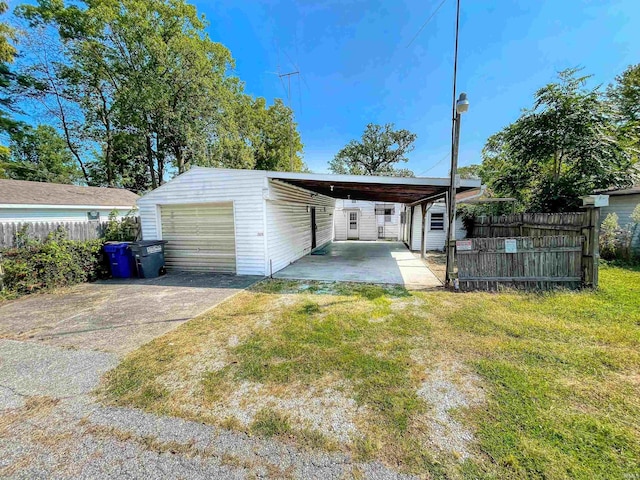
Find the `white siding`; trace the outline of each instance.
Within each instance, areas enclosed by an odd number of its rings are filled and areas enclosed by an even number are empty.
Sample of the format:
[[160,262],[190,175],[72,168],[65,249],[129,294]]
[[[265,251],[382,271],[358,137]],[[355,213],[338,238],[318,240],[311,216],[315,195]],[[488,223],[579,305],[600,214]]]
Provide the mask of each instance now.
[[[631,224],[632,221],[630,217],[634,209],[640,202],[640,194],[632,194],[630,195],[613,195],[609,197],[609,206],[601,208],[601,222],[604,221],[609,213],[616,213],[618,216],[618,222],[621,227],[626,227]],[[640,248],[640,226],[638,226],[635,232],[634,243],[633,243],[636,248]]]
[[[88,221],[87,212],[92,211],[96,211],[100,213],[100,222],[107,221],[112,209],[96,208],[81,209],[63,208],[4,208],[0,207],[0,222],[6,223],[15,222],[83,222]],[[122,207],[118,212],[118,218],[121,218],[129,212],[133,207]]]
[[[359,232],[360,240],[374,241],[378,239],[378,224],[381,219],[376,217],[375,212],[375,205],[383,202],[359,201],[346,200],[336,200],[336,209],[334,218],[335,232],[335,240],[347,240],[347,222],[349,210],[357,209],[360,213],[359,222]],[[394,237],[398,238],[398,226],[400,222],[400,212],[402,208],[402,204],[392,204],[395,208],[395,212],[390,223],[385,224],[387,233],[392,232]]]
[[274,273],[285,267],[296,260],[311,252],[312,241],[311,236],[311,213],[307,210],[312,206],[316,208],[316,249],[330,242],[333,237],[333,215],[335,204],[334,199],[305,190],[273,179],[269,184],[269,194],[266,202],[267,220],[267,263],[271,263],[268,268]]
[[[426,250],[439,250],[441,251],[445,249],[447,235],[446,231],[448,223],[448,215],[446,210],[446,206],[444,202],[436,202],[428,208],[426,215],[426,227],[425,231],[426,245]],[[414,206],[413,230],[412,241],[410,246],[411,250],[420,251],[421,245],[421,206]],[[445,230],[431,230],[431,213],[444,213],[444,220]],[[462,219],[456,218],[455,226],[456,230],[456,239],[462,239],[466,237],[466,231],[461,220]]]
[[161,239],[161,229],[158,205],[223,202],[230,201],[234,203],[234,218],[236,233],[236,265],[237,273],[243,275],[266,275],[264,203],[263,192],[267,185],[266,172],[260,171],[201,168],[195,167],[138,200],[139,213],[141,218],[143,239]]

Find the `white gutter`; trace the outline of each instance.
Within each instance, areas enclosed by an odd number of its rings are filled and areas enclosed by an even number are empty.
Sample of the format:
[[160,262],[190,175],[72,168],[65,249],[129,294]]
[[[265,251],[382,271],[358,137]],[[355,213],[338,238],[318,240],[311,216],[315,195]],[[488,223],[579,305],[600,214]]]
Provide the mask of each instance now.
[[459,201],[456,202],[458,203],[466,203],[467,201],[479,198],[484,194],[486,189],[486,185],[481,185],[480,188],[480,192],[475,195],[467,197]]

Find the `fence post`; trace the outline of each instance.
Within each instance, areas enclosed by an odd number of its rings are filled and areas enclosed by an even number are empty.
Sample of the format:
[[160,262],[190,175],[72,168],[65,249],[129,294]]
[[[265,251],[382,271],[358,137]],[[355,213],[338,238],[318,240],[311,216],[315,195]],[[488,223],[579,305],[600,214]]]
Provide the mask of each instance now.
[[585,238],[583,245],[582,262],[582,268],[584,279],[584,285],[587,287],[598,288],[599,246],[600,214],[600,208],[593,205],[582,206],[585,210],[582,233]]

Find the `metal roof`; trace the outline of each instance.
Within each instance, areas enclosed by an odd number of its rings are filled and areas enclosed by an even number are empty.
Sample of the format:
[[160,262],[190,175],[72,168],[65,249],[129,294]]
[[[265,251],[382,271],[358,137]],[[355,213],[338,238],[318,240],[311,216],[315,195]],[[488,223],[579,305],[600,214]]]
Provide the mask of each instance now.
[[[267,178],[282,181],[321,194],[334,198],[388,202],[411,204],[427,199],[432,200],[444,197],[449,188],[449,178],[406,177],[348,175],[278,172],[267,172]],[[461,192],[480,187],[482,181],[474,179],[460,179],[457,190]]]

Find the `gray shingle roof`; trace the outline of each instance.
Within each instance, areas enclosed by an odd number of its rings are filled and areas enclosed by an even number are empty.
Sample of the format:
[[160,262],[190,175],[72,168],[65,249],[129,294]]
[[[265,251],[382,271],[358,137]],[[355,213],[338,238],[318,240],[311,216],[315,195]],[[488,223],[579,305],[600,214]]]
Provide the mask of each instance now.
[[622,189],[618,189],[604,190],[597,192],[597,193],[615,196],[620,195],[625,195],[640,194],[640,184],[636,184],[631,187]]
[[0,179],[0,204],[27,204],[50,205],[80,205],[103,206],[135,206],[138,195],[128,190],[116,188],[94,187],[15,180],[8,180]]

